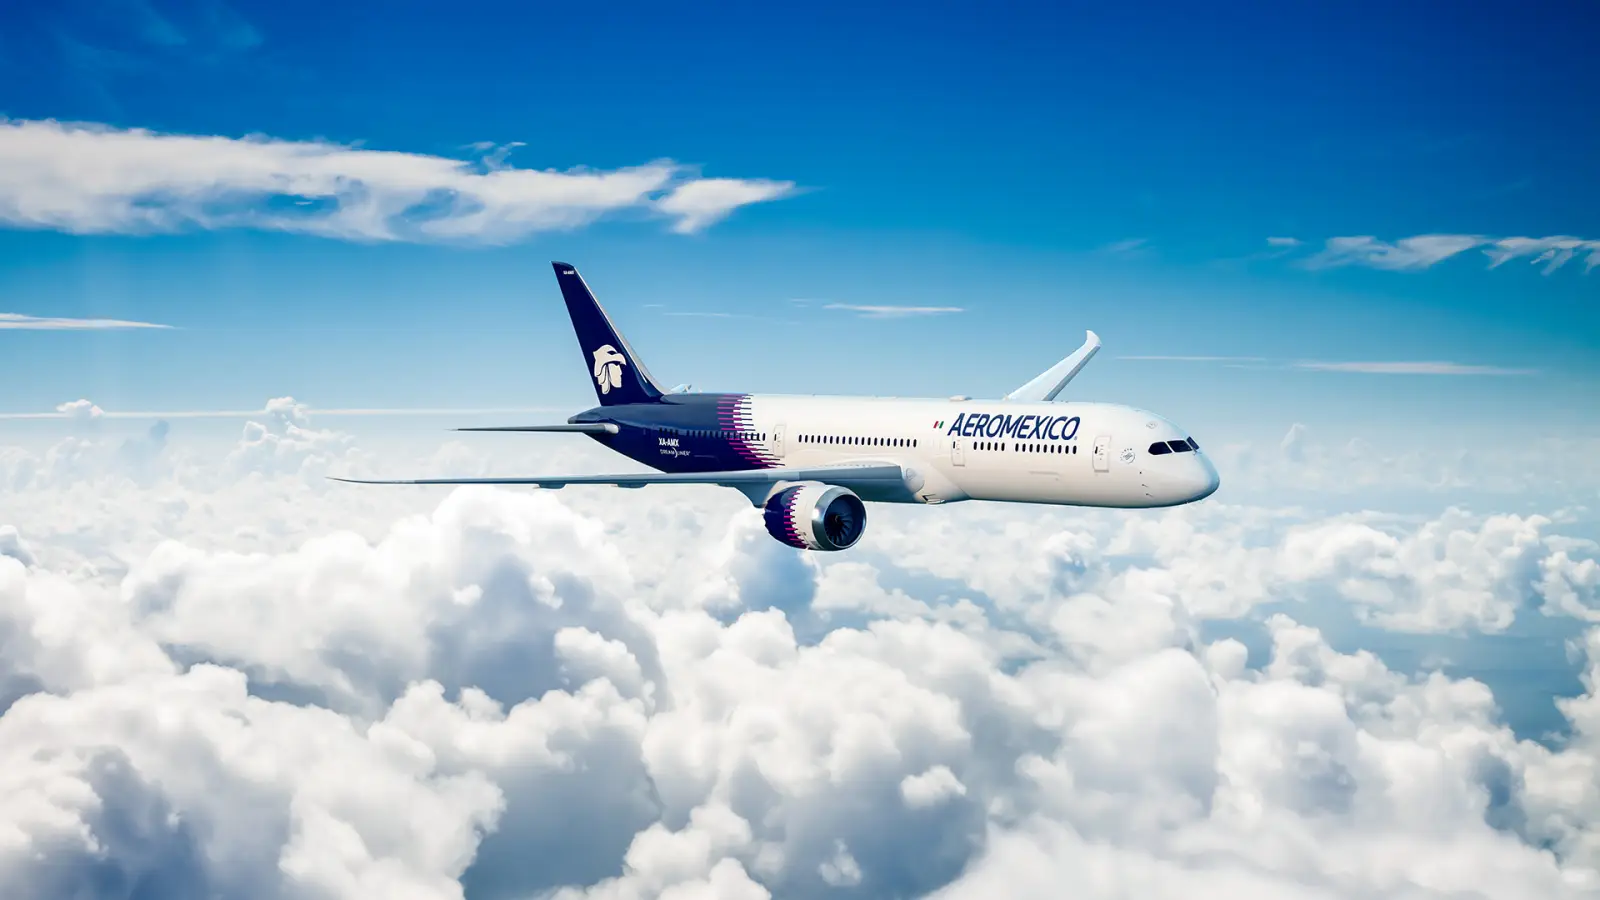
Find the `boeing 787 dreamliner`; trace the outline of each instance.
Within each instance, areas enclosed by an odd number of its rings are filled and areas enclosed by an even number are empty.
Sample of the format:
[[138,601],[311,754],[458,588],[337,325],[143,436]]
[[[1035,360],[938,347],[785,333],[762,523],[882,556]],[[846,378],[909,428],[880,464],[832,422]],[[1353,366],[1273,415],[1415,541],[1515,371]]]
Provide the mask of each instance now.
[[801,549],[835,551],[855,546],[865,532],[866,502],[935,504],[980,500],[1131,509],[1174,506],[1202,500],[1218,490],[1219,474],[1193,438],[1161,416],[1128,406],[1094,402],[1056,402],[1056,397],[1101,346],[1093,331],[1079,350],[999,400],[767,395],[662,390],[607,315],[573,265],[555,261],[554,268],[599,405],[570,417],[566,424],[472,428],[463,431],[565,432],[585,434],[607,447],[657,471],[637,474],[427,479],[388,481],[336,479],[358,483],[430,485],[497,484],[559,488],[574,483],[635,488],[655,484],[710,484],[734,488],[763,510],[767,530],[776,540]]

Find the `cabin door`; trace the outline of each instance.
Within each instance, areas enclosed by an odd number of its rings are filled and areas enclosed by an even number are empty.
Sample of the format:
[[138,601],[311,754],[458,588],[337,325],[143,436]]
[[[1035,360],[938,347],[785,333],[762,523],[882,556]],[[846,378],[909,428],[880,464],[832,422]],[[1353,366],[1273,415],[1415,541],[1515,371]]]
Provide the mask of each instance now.
[[959,437],[955,437],[951,439],[951,461],[953,466],[965,466],[965,461],[963,439]]
[[1101,435],[1096,437],[1093,446],[1093,468],[1095,472],[1109,472],[1110,466],[1109,447],[1111,439],[1110,435]]

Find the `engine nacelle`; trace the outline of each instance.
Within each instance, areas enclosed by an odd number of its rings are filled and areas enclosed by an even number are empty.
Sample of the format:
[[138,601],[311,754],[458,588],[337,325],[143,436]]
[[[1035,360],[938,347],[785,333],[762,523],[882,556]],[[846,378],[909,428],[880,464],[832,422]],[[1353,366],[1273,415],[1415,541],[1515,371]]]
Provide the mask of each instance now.
[[803,482],[785,488],[772,495],[764,505],[764,518],[767,530],[778,541],[799,549],[834,551],[847,549],[857,543],[864,532],[866,513],[864,503],[854,492],[842,487],[813,482]]

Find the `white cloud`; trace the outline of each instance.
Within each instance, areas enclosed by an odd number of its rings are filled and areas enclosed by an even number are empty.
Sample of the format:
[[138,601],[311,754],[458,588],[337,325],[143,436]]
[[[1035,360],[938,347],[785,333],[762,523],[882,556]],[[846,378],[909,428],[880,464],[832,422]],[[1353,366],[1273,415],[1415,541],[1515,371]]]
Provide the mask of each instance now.
[[135,321],[93,318],[42,317],[13,313],[0,313],[0,330],[104,330],[127,329],[170,329],[168,325]]
[[1549,274],[1575,258],[1583,257],[1586,272],[1600,264],[1600,241],[1566,236],[1497,238],[1481,235],[1451,234],[1429,234],[1404,238],[1390,243],[1371,236],[1334,237],[1327,240],[1323,249],[1305,260],[1305,265],[1312,268],[1327,268],[1355,265],[1384,269],[1413,271],[1425,269],[1472,249],[1479,248],[1490,258],[1489,268],[1495,268],[1510,260],[1530,257],[1533,264],[1544,263],[1544,273]]
[[826,884],[834,888],[855,887],[861,883],[862,873],[859,864],[849,852],[843,841],[835,841],[835,855],[819,865],[818,870]]
[[[1346,604],[1393,628],[1498,628],[1509,610],[1594,617],[1597,547],[1556,533],[1549,517],[1451,514],[1424,521],[1218,506],[1138,515],[959,505],[930,511],[879,507],[860,553],[806,556],[775,544],[743,500],[720,491],[326,490],[291,467],[264,465],[239,478],[227,448],[204,455],[168,440],[160,480],[143,485],[89,447],[70,482],[25,481],[5,505],[24,532],[0,529],[0,882],[33,896],[101,896],[96,884],[180,898],[204,890],[234,896],[594,897],[1058,896],[1064,882],[1086,897],[1581,897],[1600,889],[1600,628],[1583,636],[1585,694],[1559,703],[1572,737],[1548,748],[1513,735],[1485,686],[1468,679],[1394,671],[1369,652],[1336,652],[1321,633],[1281,614],[1265,619],[1263,660],[1236,640],[1203,638],[1199,622],[1310,602]],[[263,432],[283,437],[316,429],[305,406],[283,397],[255,417]],[[463,470],[488,464],[455,443],[425,460]],[[562,468],[604,462],[575,454]],[[1302,467],[1320,458],[1308,438]]]
[[1274,247],[1287,248],[1299,246],[1303,242],[1296,238],[1285,236],[1274,236],[1266,238],[1267,245]]
[[703,179],[670,160],[606,171],[520,169],[415,153],[374,150],[328,142],[165,134],[91,124],[0,120],[0,220],[15,227],[56,229],[76,233],[152,233],[194,228],[250,227],[356,240],[461,240],[503,244],[535,232],[580,227],[614,212],[651,211],[674,218],[674,231],[695,231],[721,219],[741,206],[785,196],[793,185],[769,180]]
[[1279,448],[1285,458],[1298,462],[1304,460],[1304,445],[1306,426],[1298,422],[1292,424],[1280,442]]
[[828,303],[823,307],[827,309],[856,312],[867,318],[898,318],[937,315],[964,312],[963,307],[898,305],[866,305],[835,303]]
[[691,233],[699,231],[723,219],[739,207],[786,197],[794,193],[794,183],[781,181],[717,178],[703,178],[680,185],[654,204],[657,209],[678,219],[672,230],[681,233]]
[[1491,366],[1440,361],[1345,361],[1279,360],[1263,357],[1220,356],[1142,355],[1119,356],[1125,360],[1194,362],[1215,362],[1238,366],[1273,368],[1289,368],[1315,371],[1402,375],[1454,375],[1509,376],[1539,374],[1538,369]]
[[[445,408],[434,407],[411,408],[318,408],[313,411],[320,417],[452,417],[458,419],[469,416],[517,414],[567,414],[571,410],[566,407]],[[125,410],[103,411],[102,416],[112,419],[189,419],[256,418],[264,414],[262,409],[224,410],[186,409],[188,410],[142,411]],[[17,420],[63,418],[67,415],[58,408],[58,412],[0,413],[0,420]],[[309,412],[311,407],[301,407]]]
[[1273,362],[1269,358],[1261,357],[1229,356],[1177,355],[1125,355],[1116,358],[1126,360],[1160,361],[1211,362],[1236,363],[1260,363]]
[[1484,252],[1491,258],[1490,269],[1514,259],[1530,257],[1533,264],[1545,263],[1544,273],[1549,274],[1577,256],[1583,256],[1586,272],[1600,265],[1600,240],[1586,240],[1572,237],[1557,236],[1540,238],[1515,237],[1502,239],[1485,248]]
[[1486,237],[1471,235],[1430,234],[1404,238],[1390,244],[1371,236],[1337,237],[1328,239],[1324,249],[1307,260],[1306,264],[1314,269],[1350,265],[1363,265],[1375,268],[1398,270],[1417,270],[1426,268],[1486,242]]
[[1116,255],[1131,255],[1148,248],[1150,241],[1146,238],[1133,238],[1106,244],[1100,248],[1100,252]]
[[55,408],[58,413],[70,419],[81,421],[87,421],[100,418],[105,414],[102,409],[87,399],[81,399],[60,404]]
[[1315,370],[1373,374],[1450,375],[1490,375],[1501,376],[1538,374],[1538,369],[1500,367],[1436,361],[1416,361],[1362,362],[1356,361],[1332,362],[1304,361],[1295,363],[1296,368]]
[[947,799],[966,795],[966,788],[947,766],[937,765],[920,774],[908,776],[901,781],[900,790],[902,798],[909,807],[916,809],[932,807]]
[[326,475],[334,461],[349,459],[352,440],[349,435],[329,430],[320,430],[309,427],[308,408],[289,397],[270,399],[260,416],[265,422],[247,421],[240,442],[229,455],[226,465],[236,473],[295,473],[310,477]]
[[1354,606],[1359,615],[1398,630],[1445,631],[1469,628],[1493,631],[1506,630],[1520,610],[1543,601],[1540,571],[1558,551],[1543,531],[1551,522],[1543,516],[1496,515],[1480,520],[1454,511],[1411,532],[1399,534],[1357,521],[1330,522],[1292,529],[1282,544],[1280,573],[1286,587],[1315,586],[1329,589]]

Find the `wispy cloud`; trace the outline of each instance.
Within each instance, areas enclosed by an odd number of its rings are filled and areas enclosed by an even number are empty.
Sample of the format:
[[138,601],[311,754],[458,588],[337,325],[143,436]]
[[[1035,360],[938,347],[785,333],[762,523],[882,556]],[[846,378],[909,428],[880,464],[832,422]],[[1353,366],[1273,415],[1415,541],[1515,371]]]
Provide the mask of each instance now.
[[1271,360],[1261,357],[1221,356],[1153,355],[1125,355],[1117,358],[1127,360],[1163,361],[1206,362],[1266,362]]
[[791,195],[796,190],[792,182],[757,179],[714,178],[694,180],[679,186],[655,204],[659,211],[678,218],[671,230],[680,233],[691,233],[699,231],[725,218],[734,210],[743,206],[772,200]]
[[692,168],[667,160],[611,170],[537,170],[505,166],[503,147],[476,161],[311,141],[166,134],[98,125],[0,119],[0,224],[77,233],[144,233],[246,227],[367,241],[461,241],[496,244],[509,242],[536,232],[579,227],[611,214],[634,212],[669,217],[674,231],[688,233],[710,226],[744,205],[777,199],[795,191],[792,182],[699,177]]
[[[259,417],[270,413],[267,409],[234,410],[105,411],[85,399],[60,405],[54,412],[0,412],[0,420],[101,419],[226,419]],[[321,408],[305,407],[305,413],[319,417],[460,417],[482,415],[554,414],[567,415],[571,410],[559,407],[451,408]]]
[[1312,268],[1326,268],[1350,265],[1359,265],[1392,270],[1411,270],[1424,269],[1485,242],[1483,236],[1434,234],[1404,238],[1393,243],[1388,243],[1371,236],[1336,237],[1328,240],[1323,250],[1308,259],[1306,265]]
[[1462,375],[1494,375],[1505,376],[1538,374],[1537,369],[1499,367],[1436,361],[1364,362],[1328,362],[1304,361],[1293,364],[1295,368],[1328,371],[1375,374]]
[[1540,373],[1538,369],[1490,366],[1438,361],[1342,361],[1286,360],[1262,357],[1240,356],[1137,355],[1117,357],[1126,360],[1196,362],[1220,363],[1235,366],[1244,364],[1265,365],[1272,368],[1351,373],[1405,375],[1501,376],[1535,375]]
[[795,325],[800,323],[790,319],[757,314],[716,311],[674,310],[662,310],[661,315],[671,317],[722,320],[733,320],[756,321],[789,325]]
[[822,308],[827,309],[855,312],[866,318],[897,318],[938,315],[965,312],[964,307],[938,306],[863,305],[836,303],[828,303]]
[[0,330],[8,329],[21,330],[102,330],[125,329],[170,329],[172,326],[162,324],[111,319],[51,317],[42,317],[13,313],[0,313]]
[[1426,234],[1387,242],[1372,236],[1352,236],[1329,238],[1320,251],[1305,259],[1304,266],[1316,269],[1349,266],[1360,266],[1399,271],[1421,271],[1473,249],[1480,249],[1489,259],[1491,269],[1515,259],[1526,259],[1535,264],[1544,263],[1544,274],[1549,274],[1575,258],[1583,258],[1585,273],[1600,264],[1600,240],[1564,236],[1499,238],[1469,234]]
[[1530,262],[1534,264],[1545,263],[1544,273],[1549,274],[1580,254],[1584,258],[1586,273],[1600,264],[1600,240],[1587,240],[1565,236],[1539,238],[1504,238],[1483,250],[1491,260],[1490,268],[1495,268],[1512,259],[1531,257]]
[[1098,252],[1115,255],[1133,255],[1149,249],[1149,242],[1147,238],[1134,238],[1114,242],[1101,246]]
[[1300,246],[1302,242],[1298,238],[1286,236],[1270,236],[1266,238],[1267,244],[1272,247],[1287,248],[1291,248]]

